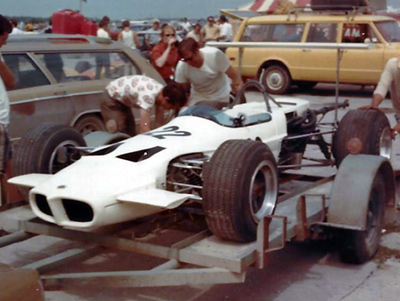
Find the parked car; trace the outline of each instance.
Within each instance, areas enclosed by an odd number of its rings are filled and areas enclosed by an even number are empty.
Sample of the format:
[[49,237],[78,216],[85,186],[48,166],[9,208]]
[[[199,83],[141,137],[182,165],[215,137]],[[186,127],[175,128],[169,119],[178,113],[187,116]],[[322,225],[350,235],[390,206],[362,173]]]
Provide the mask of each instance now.
[[[400,46],[400,28],[398,22],[390,17],[349,12],[338,11],[334,13],[321,11],[299,12],[287,15],[271,15],[257,16],[244,19],[234,39],[237,42],[256,42],[325,43],[369,43],[373,48],[366,50],[345,50],[341,59],[340,68],[340,82],[345,83],[368,85],[375,85],[379,81],[380,75],[387,61],[391,58],[399,56]],[[270,93],[283,94],[294,84],[303,88],[312,88],[319,82],[334,83],[336,78],[337,51],[333,49],[305,49],[300,46],[292,48],[243,48],[242,75],[246,78],[258,78]],[[227,48],[226,53],[234,67],[238,67],[238,48]]]
[[100,111],[99,102],[105,87],[110,81],[121,76],[136,74],[145,74],[164,84],[163,79],[147,60],[138,53],[112,40],[86,36],[60,35],[47,35],[28,35],[10,36],[8,43],[2,49],[2,54],[6,63],[15,75],[17,83],[14,89],[8,91],[11,105],[10,134],[13,140],[19,139],[27,130],[35,127],[44,122],[55,122],[75,127],[78,131],[84,135],[90,132],[105,129]]

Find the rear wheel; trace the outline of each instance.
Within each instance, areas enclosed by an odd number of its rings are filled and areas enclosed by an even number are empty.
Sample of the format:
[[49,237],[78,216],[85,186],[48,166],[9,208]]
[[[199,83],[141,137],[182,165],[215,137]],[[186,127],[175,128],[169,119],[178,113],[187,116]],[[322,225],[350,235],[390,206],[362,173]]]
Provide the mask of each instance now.
[[350,263],[360,264],[369,260],[377,253],[381,236],[382,227],[383,227],[384,206],[386,199],[386,193],[384,180],[381,174],[377,174],[373,182],[369,200],[366,218],[366,230],[364,231],[343,230],[341,234],[342,240],[340,252],[340,257],[342,261]]
[[287,70],[283,67],[279,65],[271,65],[265,69],[261,76],[260,81],[268,92],[274,94],[283,94],[287,92],[290,87],[291,83],[291,78]]
[[391,130],[389,122],[387,118],[383,112],[376,110],[350,110],[342,119],[333,141],[332,152],[335,158],[336,164],[338,167],[342,161],[349,153],[349,149],[353,143],[354,152],[364,154],[379,155],[390,159],[392,147]]
[[278,182],[276,162],[273,155],[268,146],[260,142],[245,140],[231,140],[223,143],[214,154],[203,170],[203,205],[207,224],[214,235],[224,239],[246,242],[256,240],[257,225],[264,216],[272,214],[275,208],[278,191]]

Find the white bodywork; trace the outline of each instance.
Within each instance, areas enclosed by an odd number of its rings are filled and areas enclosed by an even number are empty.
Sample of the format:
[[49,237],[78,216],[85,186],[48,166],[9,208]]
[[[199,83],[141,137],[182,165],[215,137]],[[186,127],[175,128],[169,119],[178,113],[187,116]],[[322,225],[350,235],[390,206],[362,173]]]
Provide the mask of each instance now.
[[[98,147],[89,156],[84,156],[78,161],[54,175],[32,174],[20,176],[10,179],[11,183],[32,188],[29,195],[31,208],[37,216],[46,221],[67,227],[90,228],[102,226],[134,219],[177,207],[190,198],[190,194],[183,194],[165,190],[167,169],[171,160],[186,154],[200,153],[210,157],[223,142],[234,139],[243,139],[260,140],[268,145],[277,160],[280,151],[282,140],[287,134],[285,113],[296,112],[300,116],[308,107],[308,102],[300,99],[282,97],[277,100],[282,104],[282,108],[272,104],[271,120],[256,124],[237,127],[228,127],[204,118],[192,116],[179,116],[164,126],[148,133],[136,136],[119,143],[115,150],[104,155],[95,155],[110,146]],[[247,120],[258,114],[267,112],[265,102],[249,102],[224,111],[225,119],[234,118],[243,113]],[[66,211],[63,200],[72,200],[87,204],[88,213],[92,210],[93,216],[90,220],[74,220]],[[145,155],[156,149],[155,153],[147,158],[139,161],[117,158],[128,154],[148,150],[141,155]],[[45,213],[38,207],[38,194],[48,204],[52,214]],[[76,207],[72,206],[69,210],[81,210]]]

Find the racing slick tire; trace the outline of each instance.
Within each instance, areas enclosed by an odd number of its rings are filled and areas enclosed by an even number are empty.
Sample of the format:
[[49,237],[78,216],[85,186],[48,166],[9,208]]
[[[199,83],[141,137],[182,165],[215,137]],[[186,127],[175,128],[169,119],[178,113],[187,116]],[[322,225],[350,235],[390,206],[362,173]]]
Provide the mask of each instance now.
[[383,224],[384,214],[384,205],[386,201],[386,192],[384,180],[382,175],[378,173],[373,181],[368,206],[368,211],[366,215],[366,231],[348,230],[342,230],[340,233],[340,245],[339,254],[342,261],[347,263],[360,264],[369,260],[377,253],[379,246]]
[[74,126],[82,136],[86,136],[88,134],[92,132],[99,131],[104,131],[106,130],[105,125],[102,119],[99,117],[95,115],[88,115],[80,118],[78,120],[74,125]]
[[[87,146],[81,134],[74,128],[64,125],[53,123],[44,123],[39,126],[28,131],[21,139],[16,149],[15,156],[13,162],[13,172],[14,176],[32,173],[38,173],[53,174],[64,168],[72,163],[80,157],[80,153],[75,150],[68,150],[62,151],[64,146]],[[24,198],[26,199],[29,189],[25,188],[18,188]]]
[[246,140],[230,140],[223,143],[216,151],[203,170],[203,205],[206,221],[213,234],[223,239],[244,242],[252,241],[256,239],[257,224],[264,216],[273,214],[278,196],[278,177],[276,161],[269,147],[261,142]]
[[336,166],[338,167],[342,161],[350,152],[375,155],[379,155],[390,159],[392,146],[391,132],[391,128],[388,120],[384,113],[378,110],[351,110],[342,118],[337,131],[334,136],[332,148],[332,152],[335,159]]
[[267,92],[274,94],[283,94],[287,92],[291,85],[291,77],[289,73],[286,68],[280,65],[275,64],[266,68],[261,75],[260,81],[264,86]]
[[196,103],[195,105],[203,105],[208,106],[214,108],[218,110],[220,110],[226,107],[228,107],[229,104],[225,102],[216,101],[212,101],[204,100]]

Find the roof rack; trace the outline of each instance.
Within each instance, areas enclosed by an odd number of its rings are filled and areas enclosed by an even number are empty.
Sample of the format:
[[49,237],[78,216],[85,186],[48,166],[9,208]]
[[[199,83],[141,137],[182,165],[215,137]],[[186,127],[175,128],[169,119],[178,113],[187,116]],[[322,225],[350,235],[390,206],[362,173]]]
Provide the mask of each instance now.
[[290,10],[288,14],[288,21],[293,14],[297,19],[298,14],[304,12],[308,13],[321,14],[341,14],[350,16],[354,19],[357,14],[364,13],[367,11],[370,11],[370,8],[366,6],[339,5],[338,5],[310,5],[306,6],[293,6]]
[[101,44],[111,44],[112,40],[108,38],[101,38],[93,36],[79,35],[57,34],[21,34],[17,35],[9,35],[7,42],[12,43],[17,43],[21,42],[23,43],[27,42],[38,43],[78,43]]

